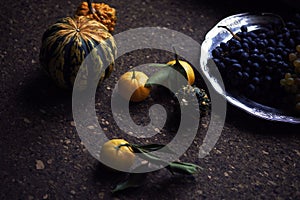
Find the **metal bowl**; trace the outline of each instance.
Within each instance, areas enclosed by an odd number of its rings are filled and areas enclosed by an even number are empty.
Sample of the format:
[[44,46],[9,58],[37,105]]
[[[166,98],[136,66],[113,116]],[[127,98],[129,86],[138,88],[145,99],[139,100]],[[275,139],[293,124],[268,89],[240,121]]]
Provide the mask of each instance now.
[[244,96],[235,94],[229,91],[225,91],[221,77],[218,77],[219,73],[215,64],[212,59],[212,50],[216,47],[222,42],[228,41],[232,36],[227,30],[217,27],[220,26],[226,26],[230,29],[235,33],[239,31],[242,25],[247,25],[248,31],[254,30],[262,28],[268,24],[273,23],[278,23],[279,26],[282,25],[281,18],[275,14],[269,13],[261,13],[257,14],[249,13],[242,13],[230,16],[223,19],[215,25],[212,29],[208,31],[203,42],[201,46],[201,54],[200,61],[201,71],[204,75],[205,78],[209,80],[215,91],[224,96],[229,103],[257,117],[273,121],[292,123],[296,124],[300,124],[300,118],[285,110],[277,108],[267,106],[249,99]]

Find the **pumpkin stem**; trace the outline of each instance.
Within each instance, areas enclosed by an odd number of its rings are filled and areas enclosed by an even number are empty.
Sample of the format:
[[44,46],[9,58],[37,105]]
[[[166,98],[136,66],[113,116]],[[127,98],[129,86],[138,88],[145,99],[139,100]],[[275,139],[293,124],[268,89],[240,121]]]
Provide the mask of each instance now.
[[136,79],[136,76],[134,68],[132,71],[133,71],[132,79]]
[[87,0],[88,6],[91,13],[94,14],[95,12],[95,10],[92,6],[92,1],[91,0]]
[[179,64],[179,61],[177,53],[175,47],[174,46],[172,47],[175,54],[175,58],[176,64]]

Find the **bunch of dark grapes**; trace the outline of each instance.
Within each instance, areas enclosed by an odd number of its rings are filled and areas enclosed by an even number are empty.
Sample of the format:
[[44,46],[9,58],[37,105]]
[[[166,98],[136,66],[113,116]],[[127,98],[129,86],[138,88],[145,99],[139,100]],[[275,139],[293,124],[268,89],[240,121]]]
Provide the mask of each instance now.
[[293,104],[294,102],[295,107],[294,107],[296,111],[300,113],[300,45],[297,45],[296,48],[295,52],[289,54],[289,60],[292,66],[293,64],[294,68],[294,72],[292,73],[286,73],[284,77],[280,80],[280,84],[283,86],[287,93],[288,93],[292,95],[292,99],[291,100]]
[[[288,73],[292,73],[294,70],[289,60],[289,55],[295,51],[296,44],[300,44],[300,15],[297,14],[293,19],[286,22],[282,20],[282,24],[274,24],[271,22],[267,25],[256,30],[248,31],[248,27],[245,25],[241,26],[239,31],[235,34],[231,32],[233,36],[229,41],[220,43],[212,52],[213,59],[223,77],[224,84],[228,91],[234,92],[240,95],[243,95],[255,101],[271,106],[279,106],[283,103],[282,98],[285,92],[279,83],[282,78]],[[227,27],[223,26],[219,28],[225,28],[230,31]]]

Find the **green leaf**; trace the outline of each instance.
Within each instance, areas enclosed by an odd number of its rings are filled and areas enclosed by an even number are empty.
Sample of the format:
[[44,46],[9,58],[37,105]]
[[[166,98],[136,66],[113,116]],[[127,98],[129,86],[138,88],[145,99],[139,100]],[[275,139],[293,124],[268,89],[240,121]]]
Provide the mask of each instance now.
[[134,146],[139,148],[143,150],[144,151],[148,152],[160,150],[161,152],[174,154],[174,153],[168,146],[160,144],[149,144],[147,145],[134,145]]
[[179,60],[176,60],[176,62],[173,66],[173,68],[183,75],[186,79],[187,78],[187,74],[185,70],[181,64],[180,64]]
[[187,174],[189,175],[194,174],[198,172],[198,169],[203,169],[199,166],[191,163],[181,162],[173,162],[169,164],[166,168],[173,174],[174,172],[183,174]]
[[147,161],[157,165],[167,165],[168,163],[162,160],[158,157],[146,151],[145,151],[141,148],[134,146],[132,146],[133,151],[136,153],[140,153],[139,155],[142,159],[147,160]]
[[139,148],[143,148],[145,150],[153,151],[158,150],[164,147],[166,145],[160,144],[149,144],[145,145],[140,145]]
[[[187,79],[187,74],[185,70],[181,64],[180,63],[180,59],[179,61],[178,55],[174,46],[173,46],[175,61],[176,61],[174,65],[173,64],[173,68],[179,72]],[[178,80],[178,77],[176,77],[177,79],[175,80]]]
[[[159,166],[160,165],[166,166],[167,169],[173,174],[174,174],[174,172],[183,174],[187,174],[190,175],[198,172],[198,169],[201,169],[201,167],[195,164],[191,163],[174,161],[175,162],[167,162],[154,155],[150,153],[149,149],[156,149],[164,147],[164,145],[156,144],[142,145],[128,144],[120,145],[122,146],[130,146],[132,149],[134,153],[139,153],[139,155],[142,159],[146,160],[151,163]],[[121,187],[127,187],[128,183],[124,184],[126,185]],[[147,149],[148,146],[148,151]]]
[[165,68],[169,67],[172,65],[158,63],[152,63],[147,66],[152,67]]
[[166,67],[168,68],[163,68],[155,73],[151,76],[149,78],[144,86],[147,87],[152,87],[150,86],[161,84],[169,78],[170,70],[171,70],[170,67]]

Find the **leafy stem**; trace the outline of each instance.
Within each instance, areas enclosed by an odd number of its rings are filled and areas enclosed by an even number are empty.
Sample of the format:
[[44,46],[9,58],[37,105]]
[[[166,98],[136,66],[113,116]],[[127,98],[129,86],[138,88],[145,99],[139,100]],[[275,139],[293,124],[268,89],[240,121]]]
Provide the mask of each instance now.
[[156,151],[161,149],[162,152],[170,153],[174,154],[175,153],[164,145],[157,144],[141,145],[132,144],[126,143],[128,144],[122,144],[118,146],[119,148],[123,146],[125,146],[130,147],[130,148],[133,152],[134,153],[139,153],[142,159],[146,160],[151,163],[160,166],[166,166],[165,168],[169,170],[173,175],[175,171],[177,173],[188,174],[193,174],[197,172],[200,167],[200,166],[190,163],[176,161],[172,162],[168,162],[161,159],[157,156],[151,153],[152,151]]
[[173,47],[174,54],[175,60],[175,64],[173,65],[174,69],[181,73],[184,77],[188,78],[187,75],[187,73],[184,68],[181,64],[178,58],[178,55],[174,46]]
[[[154,151],[161,150],[165,152],[174,153],[168,148],[165,145],[157,144],[140,145],[125,143],[127,144],[122,144],[117,147],[120,148],[124,146],[125,146],[129,148],[134,152],[132,153],[139,153],[142,158],[153,164],[158,165],[162,165],[173,174],[175,173],[179,173],[189,175],[194,174],[198,172],[198,169],[201,169],[201,167],[195,164],[191,163],[175,161],[173,162],[167,162],[152,154],[151,152]],[[130,173],[128,179],[123,182],[118,184],[112,191],[112,193],[115,193],[129,188],[140,187],[146,179],[147,173]],[[144,170],[148,168],[148,164],[142,164],[136,168],[137,171]]]
[[[154,64],[148,65],[152,67],[156,67],[160,68],[160,70],[153,74],[147,81],[145,85],[145,87],[150,87],[153,85],[163,83],[168,83],[168,87],[171,88],[176,85],[179,81],[179,75],[176,73],[175,73],[174,69],[182,75],[187,79],[188,79],[187,73],[184,68],[181,64],[175,49],[173,46],[175,61],[175,63],[169,64]],[[173,88],[177,88],[175,87],[174,87]]]
[[179,58],[178,60],[178,55],[174,46],[172,47],[175,55],[174,54],[175,58],[176,64],[180,65]]
[[227,26],[223,26],[221,25],[217,27],[222,28],[223,28],[230,32],[231,35],[236,39],[240,41],[241,41],[241,38],[232,32],[232,30],[230,30]]

